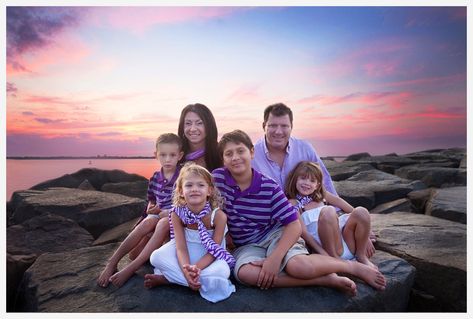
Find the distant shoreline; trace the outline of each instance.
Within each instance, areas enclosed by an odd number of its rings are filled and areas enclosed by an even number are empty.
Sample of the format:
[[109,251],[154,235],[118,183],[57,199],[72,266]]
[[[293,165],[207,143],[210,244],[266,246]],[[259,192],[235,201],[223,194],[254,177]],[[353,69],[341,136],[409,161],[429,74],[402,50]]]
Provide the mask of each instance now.
[[156,158],[152,156],[102,156],[98,157],[88,156],[82,157],[76,156],[78,157],[70,156],[57,156],[45,157],[23,156],[25,157],[20,156],[16,156],[8,157],[7,155],[6,159],[25,160],[49,160],[58,159],[62,160],[71,159],[86,159],[90,160],[92,159],[96,160],[109,159],[152,159]]

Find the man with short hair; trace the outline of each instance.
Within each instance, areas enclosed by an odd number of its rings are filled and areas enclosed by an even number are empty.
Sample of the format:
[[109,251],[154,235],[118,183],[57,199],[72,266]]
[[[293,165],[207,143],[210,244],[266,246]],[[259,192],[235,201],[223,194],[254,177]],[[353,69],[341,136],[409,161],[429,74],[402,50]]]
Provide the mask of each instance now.
[[272,178],[284,189],[287,177],[289,173],[300,161],[304,160],[319,163],[324,175],[324,185],[326,190],[332,194],[337,195],[330,176],[324,164],[317,154],[313,146],[307,141],[291,137],[291,133],[293,126],[293,115],[291,109],[281,102],[267,107],[264,112],[264,117],[263,128],[265,132],[265,136],[256,142],[254,147],[255,151],[255,155],[252,164],[253,168]]

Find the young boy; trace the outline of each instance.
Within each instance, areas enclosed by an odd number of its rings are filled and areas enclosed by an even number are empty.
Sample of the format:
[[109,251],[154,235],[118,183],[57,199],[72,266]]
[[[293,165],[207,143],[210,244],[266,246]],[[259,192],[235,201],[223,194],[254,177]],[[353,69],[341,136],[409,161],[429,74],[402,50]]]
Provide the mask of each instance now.
[[168,212],[172,205],[172,193],[176,179],[179,174],[180,168],[177,164],[183,156],[182,145],[182,141],[176,134],[170,133],[166,133],[159,136],[156,143],[156,148],[155,155],[161,165],[161,170],[154,173],[150,180],[147,193],[148,203],[146,211],[142,219],[120,245],[110,259],[97,280],[98,285],[102,287],[107,287],[110,282],[119,287],[125,283],[134,272],[128,269],[117,272],[117,266],[120,260],[128,253],[131,260],[135,260],[149,240],[154,230],[159,231],[157,224],[160,219],[168,216]]
[[247,134],[238,130],[223,135],[219,143],[219,151],[223,158],[224,168],[219,168],[213,171],[215,183],[225,200],[225,209],[229,231],[237,250],[232,252],[236,260],[234,275],[237,280],[245,284],[257,286],[261,288],[319,285],[330,286],[352,295],[356,295],[356,285],[350,278],[338,276],[335,272],[347,273],[361,278],[376,289],[383,290],[386,284],[384,276],[376,269],[360,263],[336,259],[332,257],[314,254],[309,255],[301,237],[301,227],[296,210],[289,202],[278,184],[273,180],[252,169],[251,162],[254,156],[253,144]]

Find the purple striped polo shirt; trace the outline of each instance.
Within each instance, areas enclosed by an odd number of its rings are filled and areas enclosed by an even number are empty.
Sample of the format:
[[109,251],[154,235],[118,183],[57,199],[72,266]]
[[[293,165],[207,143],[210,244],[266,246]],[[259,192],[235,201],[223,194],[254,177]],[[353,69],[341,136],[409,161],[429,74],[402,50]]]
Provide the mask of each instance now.
[[225,206],[224,210],[227,216],[227,224],[234,243],[238,246],[260,242],[273,230],[288,224],[298,219],[297,212],[294,207],[290,204],[280,187],[275,181],[265,176],[253,169],[253,174],[251,186],[242,192],[229,171],[225,168],[218,168],[212,172],[215,183],[225,201]]
[[172,205],[172,195],[174,187],[175,182],[179,174],[180,170],[180,166],[178,166],[175,171],[171,179],[167,180],[164,176],[162,169],[160,171],[156,171],[150,179],[148,186],[147,195],[148,201],[154,202],[158,204],[161,209],[170,209]]

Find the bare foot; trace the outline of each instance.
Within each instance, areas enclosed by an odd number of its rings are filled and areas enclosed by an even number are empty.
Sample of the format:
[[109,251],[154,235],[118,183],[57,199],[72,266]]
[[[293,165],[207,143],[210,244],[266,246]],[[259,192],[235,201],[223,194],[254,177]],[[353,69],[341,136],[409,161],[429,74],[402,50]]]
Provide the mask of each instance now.
[[386,280],[383,274],[379,270],[372,267],[366,265],[357,261],[348,261],[353,268],[353,272],[352,274],[361,279],[374,288],[378,290],[384,290],[386,286]]
[[129,278],[133,276],[134,273],[135,272],[127,267],[126,267],[120,271],[117,272],[110,277],[109,281],[114,285],[117,287],[121,287]]
[[379,268],[375,264],[370,261],[368,257],[364,256],[365,257],[356,257],[358,262],[359,262],[368,266],[377,270],[379,270]]
[[144,286],[147,288],[152,288],[160,285],[164,285],[169,283],[167,279],[162,275],[148,274],[147,273],[144,277]]
[[328,286],[335,288],[348,295],[352,297],[356,295],[357,294],[357,290],[356,285],[354,281],[346,277],[337,275],[338,274],[331,274],[327,276],[329,276],[330,280],[331,281],[327,283],[327,287]]
[[108,286],[110,277],[115,273],[117,272],[117,268],[109,263],[107,263],[107,264],[101,273],[97,280],[97,284],[101,287],[105,287],[104,288]]

